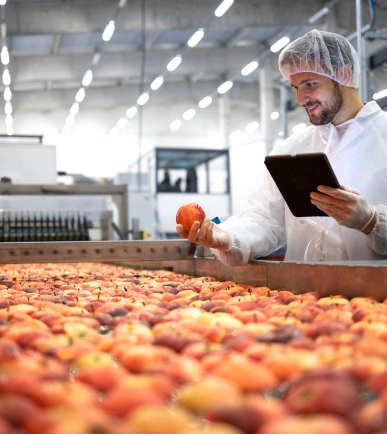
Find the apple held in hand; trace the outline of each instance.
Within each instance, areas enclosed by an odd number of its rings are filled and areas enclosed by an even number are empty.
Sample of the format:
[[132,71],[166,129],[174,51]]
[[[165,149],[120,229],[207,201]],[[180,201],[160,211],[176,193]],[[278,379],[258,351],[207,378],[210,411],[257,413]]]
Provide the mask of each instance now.
[[191,227],[195,221],[199,221],[201,225],[203,220],[206,216],[204,210],[196,203],[192,202],[181,206],[178,210],[176,216],[176,224],[182,224],[187,233],[190,231]]

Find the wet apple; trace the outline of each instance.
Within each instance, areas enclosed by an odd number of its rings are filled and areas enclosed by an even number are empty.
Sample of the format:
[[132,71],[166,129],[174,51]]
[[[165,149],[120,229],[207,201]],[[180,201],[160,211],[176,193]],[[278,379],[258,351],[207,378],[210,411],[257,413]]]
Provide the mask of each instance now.
[[203,220],[206,216],[204,210],[196,203],[192,202],[181,206],[178,210],[176,216],[176,224],[182,224],[185,230],[188,232],[195,221],[199,221],[201,225]]

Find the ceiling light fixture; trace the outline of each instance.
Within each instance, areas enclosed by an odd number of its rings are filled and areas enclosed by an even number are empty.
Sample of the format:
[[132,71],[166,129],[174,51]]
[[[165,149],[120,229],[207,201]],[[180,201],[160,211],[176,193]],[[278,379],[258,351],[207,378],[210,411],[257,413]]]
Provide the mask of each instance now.
[[87,70],[82,80],[82,85],[86,87],[89,86],[92,81],[93,77],[93,74],[91,69]]
[[170,129],[173,131],[175,131],[181,127],[182,123],[182,121],[180,120],[177,120],[173,121],[170,125]]
[[75,120],[74,116],[70,114],[67,118],[65,124],[68,127],[70,127],[74,125]]
[[125,6],[127,2],[127,0],[120,0],[118,6],[119,7],[121,8]]
[[259,127],[259,123],[255,121],[254,121],[250,123],[245,127],[246,132],[252,132],[258,129]]
[[219,92],[217,93],[223,94],[225,93],[232,88],[233,84],[233,82],[231,81],[227,81],[220,85],[217,90]]
[[280,115],[279,114],[277,111],[273,111],[270,116],[272,120],[274,120],[278,119]]
[[149,99],[149,93],[146,92],[141,95],[140,96],[137,100],[138,105],[142,106],[142,105],[146,104],[146,103]]
[[114,137],[117,137],[120,133],[120,129],[116,126],[114,127],[110,130],[110,135]]
[[117,127],[121,129],[125,128],[127,126],[128,122],[127,118],[121,118],[117,123]]
[[215,16],[219,17],[223,16],[226,11],[230,8],[234,1],[235,0],[224,0],[218,7],[215,11]]
[[11,77],[8,69],[5,69],[3,73],[2,79],[3,83],[5,86],[9,86],[11,83]]
[[277,52],[283,48],[290,42],[290,38],[286,36],[284,37],[283,37],[271,46],[270,49],[273,53]]
[[1,51],[1,56],[0,54],[1,61],[3,65],[8,65],[9,63],[10,58],[9,57],[9,53],[7,47],[3,46],[2,50]]
[[150,86],[152,90],[158,90],[161,86],[163,84],[164,80],[162,76],[159,76],[153,80]]
[[12,115],[7,115],[5,118],[5,122],[6,126],[12,126],[13,124],[13,120]]
[[0,5],[3,6],[6,4],[6,0],[0,0]]
[[5,107],[5,109],[4,110],[6,115],[12,114],[12,110],[13,111],[11,102],[6,102]]
[[187,45],[192,48],[194,47],[200,42],[204,35],[204,30],[201,28],[194,33],[189,40],[188,39]]
[[84,88],[80,88],[77,93],[75,97],[76,102],[80,103],[84,100],[85,96],[85,90]]
[[12,97],[12,93],[9,87],[6,87],[4,91],[4,100],[7,101],[11,101]]
[[112,37],[115,30],[115,23],[112,19],[106,27],[103,33],[102,38],[105,42],[108,42],[111,38]]
[[241,70],[241,74],[245,76],[247,76],[253,72],[258,66],[258,62],[254,61],[252,61]]
[[6,134],[10,136],[14,134],[14,130],[12,126],[7,126],[6,129]]
[[387,89],[385,89],[383,90],[378,92],[374,94],[373,95],[373,99],[376,100],[380,99],[386,96],[387,96]]
[[325,7],[323,8],[311,17],[309,18],[308,22],[309,24],[313,24],[314,23],[327,14],[330,10],[328,7]]
[[184,111],[183,118],[185,120],[189,120],[193,118],[195,116],[196,112],[194,109],[190,109],[185,112]]
[[133,106],[127,110],[126,115],[129,119],[133,118],[137,113],[137,108],[134,106]]
[[200,100],[198,104],[200,108],[205,108],[209,106],[212,102],[212,97],[208,96],[206,97],[205,97],[201,100]]
[[168,64],[167,67],[168,71],[172,72],[173,71],[179,66],[182,60],[181,56],[180,55],[176,55]]
[[75,102],[70,109],[70,113],[71,115],[76,116],[78,114],[79,110],[79,104],[76,102]]

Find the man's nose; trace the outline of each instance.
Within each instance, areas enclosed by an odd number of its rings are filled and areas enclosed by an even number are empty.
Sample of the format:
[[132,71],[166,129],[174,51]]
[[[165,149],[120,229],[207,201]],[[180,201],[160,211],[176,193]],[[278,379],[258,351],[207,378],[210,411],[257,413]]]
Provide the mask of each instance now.
[[310,97],[308,93],[299,89],[298,88],[296,97],[298,104],[302,106],[308,103],[310,99]]

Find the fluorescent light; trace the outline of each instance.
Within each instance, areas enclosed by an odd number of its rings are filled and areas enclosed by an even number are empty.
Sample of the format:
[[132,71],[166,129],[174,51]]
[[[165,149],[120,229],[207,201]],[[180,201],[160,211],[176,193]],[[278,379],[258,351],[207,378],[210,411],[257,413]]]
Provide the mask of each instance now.
[[6,4],[6,0],[0,0],[0,5],[3,6]]
[[119,135],[120,133],[120,129],[116,126],[114,127],[110,130],[110,135],[115,137]]
[[103,33],[102,38],[105,42],[108,42],[111,38],[114,32],[115,28],[115,24],[113,20],[109,22],[109,23],[106,27]]
[[184,111],[183,117],[185,120],[189,120],[193,118],[195,116],[196,112],[194,109],[190,109],[185,112]]
[[74,116],[70,114],[70,116],[69,114],[66,120],[65,125],[65,126],[70,127],[74,125],[75,120]]
[[254,121],[250,123],[245,127],[246,132],[252,132],[258,129],[259,125],[259,123],[255,121]]
[[306,129],[306,125],[305,123],[301,123],[296,125],[292,128],[292,132],[294,133],[298,133],[301,132]]
[[5,114],[7,115],[12,114],[12,104],[10,102],[6,102],[5,107]]
[[204,36],[204,30],[202,29],[200,29],[194,33],[188,41],[188,46],[191,47],[191,48],[196,46]]
[[273,111],[270,116],[272,120],[274,120],[278,119],[280,115],[279,114],[277,111]]
[[230,8],[234,1],[235,0],[224,0],[218,7],[215,11],[215,15],[218,17],[220,17]]
[[387,89],[380,91],[374,94],[373,95],[373,99],[376,100],[380,99],[386,96],[387,96]]
[[3,73],[2,79],[3,83],[5,86],[9,86],[11,83],[11,77],[8,69],[5,69]]
[[71,107],[70,110],[70,114],[74,116],[76,116],[78,114],[79,110],[79,104],[75,102]]
[[229,134],[229,139],[232,141],[237,141],[241,139],[242,137],[242,132],[240,130],[237,130],[233,131],[233,132]]
[[9,64],[9,53],[7,47],[3,47],[1,51],[1,56],[0,56],[2,64],[7,65]]
[[4,91],[4,100],[7,101],[11,101],[12,97],[12,93],[9,87],[6,87]]
[[170,124],[170,128],[173,132],[174,131],[180,128],[182,124],[182,121],[180,120],[176,120],[174,121]]
[[84,76],[82,80],[82,85],[86,87],[89,86],[93,78],[93,75],[92,70],[87,70],[87,71]]
[[277,52],[287,45],[290,41],[290,39],[289,38],[285,36],[279,40],[270,47],[270,50],[275,53],[276,52]]
[[217,90],[219,92],[217,93],[223,94],[225,93],[232,88],[233,84],[233,82],[231,81],[227,81],[220,85]]
[[76,102],[80,103],[84,100],[85,96],[85,92],[84,88],[80,88],[77,93],[75,97]]
[[13,120],[12,115],[7,115],[5,118],[5,125],[7,125],[7,127],[11,127],[13,123]]
[[117,123],[117,127],[121,129],[125,128],[125,127],[128,123],[128,122],[127,118],[123,117],[125,118],[121,118]]
[[137,100],[137,103],[140,105],[144,105],[149,99],[149,94],[146,92],[141,95],[140,96]]
[[182,60],[180,55],[176,56],[168,63],[167,68],[168,70],[172,72],[173,71],[179,66]]
[[203,98],[198,104],[200,108],[205,108],[210,105],[212,101],[212,97],[208,96],[204,98]]
[[11,115],[7,115],[5,118],[5,122],[6,126],[12,126],[13,124],[13,119]]
[[98,52],[96,53],[95,53],[92,60],[92,64],[93,66],[97,65],[98,61],[99,62],[101,55],[102,54]]
[[325,7],[319,11],[313,15],[313,16],[309,18],[308,23],[311,24],[315,23],[318,20],[324,16],[329,12],[329,8],[327,7]]
[[14,134],[14,130],[12,126],[7,126],[6,129],[6,134],[10,136]]
[[241,72],[242,75],[246,76],[253,72],[258,66],[258,62],[254,61],[252,62],[251,62],[242,69]]
[[119,7],[121,8],[125,6],[127,2],[127,0],[120,0],[118,6]]
[[284,134],[284,132],[282,131],[278,133],[279,136],[283,136]]
[[126,115],[128,118],[132,118],[136,115],[137,111],[137,108],[134,106],[133,106],[127,110]]
[[164,80],[162,76],[159,76],[153,80],[150,86],[152,90],[158,90],[161,86],[163,84]]

